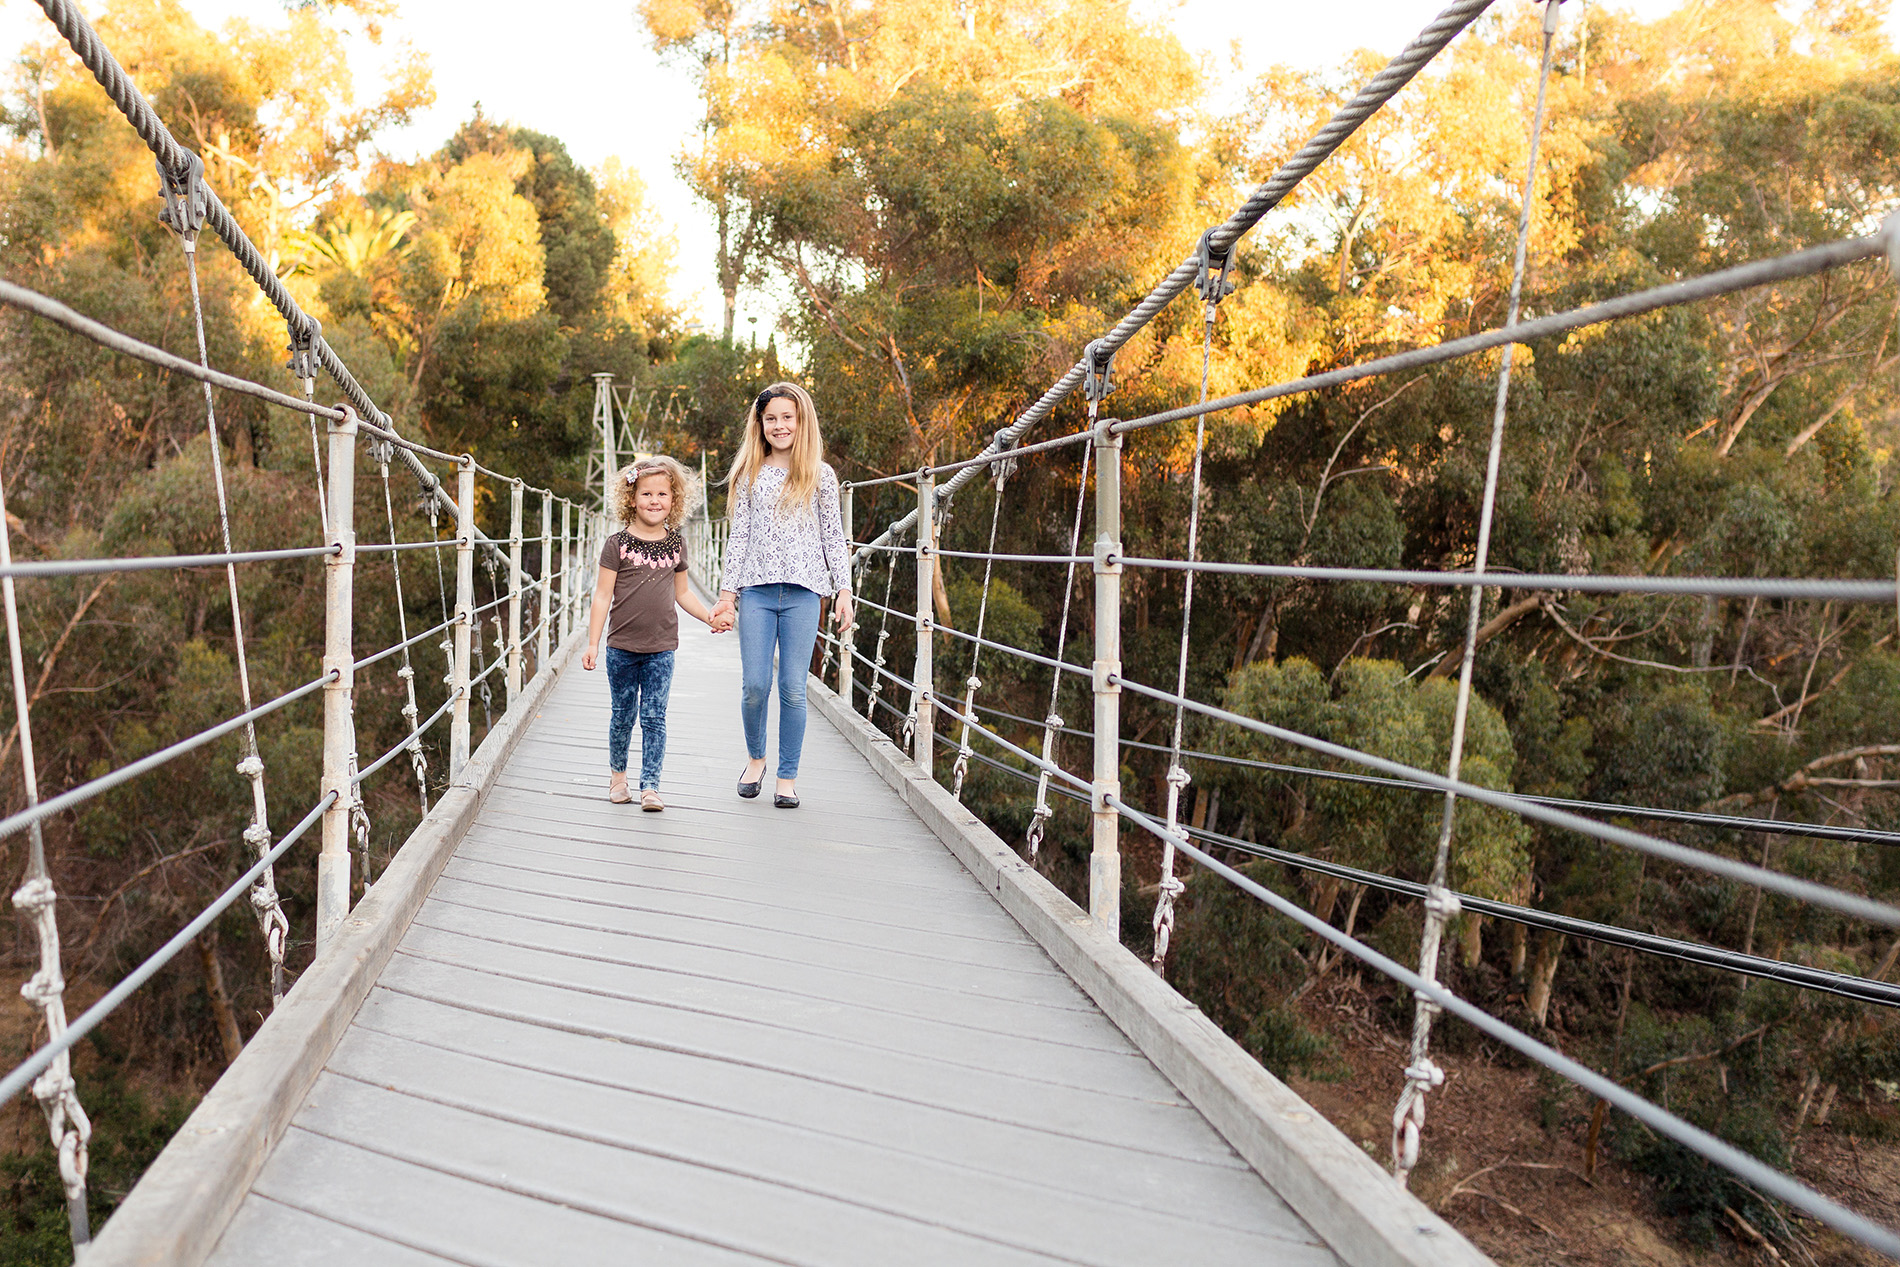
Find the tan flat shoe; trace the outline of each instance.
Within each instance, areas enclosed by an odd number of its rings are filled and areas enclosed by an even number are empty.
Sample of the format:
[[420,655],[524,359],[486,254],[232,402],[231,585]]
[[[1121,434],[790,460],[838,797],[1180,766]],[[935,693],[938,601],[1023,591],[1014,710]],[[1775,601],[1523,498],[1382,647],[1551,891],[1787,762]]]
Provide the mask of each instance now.
[[625,774],[618,774],[611,777],[608,792],[608,799],[614,804],[626,804],[633,800],[626,783]]
[[664,804],[657,790],[651,789],[644,789],[640,795],[641,808],[645,812],[659,812],[664,810]]

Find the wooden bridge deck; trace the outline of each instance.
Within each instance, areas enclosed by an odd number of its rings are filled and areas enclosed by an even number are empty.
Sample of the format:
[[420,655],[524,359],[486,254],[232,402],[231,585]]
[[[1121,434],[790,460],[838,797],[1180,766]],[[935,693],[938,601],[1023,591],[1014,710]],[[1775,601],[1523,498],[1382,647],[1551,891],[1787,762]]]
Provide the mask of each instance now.
[[673,687],[664,815],[604,800],[605,674],[569,669],[512,755],[488,801],[221,1238],[213,1263],[856,1263],[1331,1264],[1339,1260],[991,897],[814,708],[796,812],[733,795],[741,760],[736,642],[688,625]]

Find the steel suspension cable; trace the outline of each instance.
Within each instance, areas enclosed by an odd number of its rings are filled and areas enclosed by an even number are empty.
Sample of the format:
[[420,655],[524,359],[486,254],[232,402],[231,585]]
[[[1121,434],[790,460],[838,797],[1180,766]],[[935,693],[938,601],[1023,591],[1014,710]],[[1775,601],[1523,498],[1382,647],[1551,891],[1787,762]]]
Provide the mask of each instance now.
[[[415,689],[415,675],[411,660],[399,553],[392,549],[391,558],[399,629],[401,664],[396,674],[404,684],[405,700],[401,713],[412,732],[416,732],[419,713]],[[378,465],[385,502],[386,516],[392,545],[398,540],[389,477],[390,448],[386,442],[374,446],[373,453]],[[411,767],[417,783],[421,813],[426,817],[429,811],[427,783],[427,761],[420,737],[417,733],[412,739],[409,748]]]
[[[1354,95],[1309,141],[1260,185],[1226,221],[1210,230],[1205,237],[1218,252],[1228,250],[1409,82],[1462,31],[1484,13],[1493,0],[1457,0],[1441,12],[1417,37]],[[1111,357],[1197,279],[1201,254],[1198,248],[1096,343]],[[1056,405],[1085,382],[1087,359],[1072,366],[1036,402],[992,438],[979,457],[987,457],[1014,446],[1029,429],[1050,415]],[[952,497],[975,477],[975,465],[963,469],[936,490],[939,502]],[[875,540],[879,544],[917,520],[915,509],[893,523]]]
[[[30,915],[39,943],[39,967],[20,989],[23,997],[40,1010],[50,1042],[60,1042],[67,1030],[61,948],[56,917],[57,895],[47,862],[39,813],[41,807],[15,584],[11,573],[0,573],[0,600],[3,604],[24,791],[30,820],[28,861],[22,886],[11,896],[15,908]],[[33,1082],[33,1093],[42,1110],[56,1154],[75,1252],[91,1240],[86,1192],[91,1124],[78,1098],[68,1056],[62,1048]],[[3,480],[0,478],[0,565],[11,565],[12,559]]]
[[[1046,769],[1038,781],[1036,800],[1025,839],[1032,862],[1037,858],[1047,822],[1054,812],[1047,800],[1048,777]],[[1056,735],[1066,724],[1057,709],[1064,675],[1059,670],[1052,672],[1049,710],[1043,722],[1042,748],[1043,762],[1052,762]],[[1078,490],[1068,554],[1074,556],[1078,547],[1084,507],[1086,502],[1092,445],[1083,447],[1078,479]],[[1065,582],[1054,657],[1059,661],[1066,645],[1066,636],[1074,592],[1075,563],[1071,562],[1065,566]],[[1090,401],[1090,422],[1094,423],[1097,401]]]
[[[274,867],[262,869],[250,897],[269,957],[273,1009],[281,1002],[286,989],[284,957],[290,927],[274,883]],[[190,190],[180,193],[167,185],[167,220],[180,239],[188,275],[200,367],[208,369],[208,350],[197,264],[198,229]],[[254,721],[246,723],[241,734],[242,755],[236,770],[249,781],[252,803],[251,823],[243,832],[243,841],[261,858],[270,852],[271,840],[265,782],[265,766],[257,741]],[[227,494],[212,386],[203,381],[209,451],[224,553],[233,550]],[[253,706],[239,588],[234,564],[227,562],[225,568],[231,608],[236,666],[242,706],[247,713]]]
[[[1177,833],[1177,848],[1193,860],[1292,921],[1455,1016],[1693,1152],[1726,1169],[1758,1189],[1870,1248],[1900,1259],[1900,1234],[1848,1209],[1719,1138],[1688,1123],[1606,1077],[1499,1020],[1439,984],[1408,969],[1220,861]],[[1168,829],[1110,792],[1107,797],[1124,818],[1155,835]]]
[[[999,463],[991,471],[995,493],[987,548],[991,557],[985,557],[978,613],[974,633],[980,639],[984,631],[990,596],[997,534],[1007,481],[1014,469],[1011,463]],[[952,796],[960,801],[971,753],[969,725],[965,723],[960,733],[958,755],[953,766]],[[983,645],[979,641],[972,649],[972,660],[965,686],[964,712],[973,712],[976,693],[982,684],[977,672]]]
[[[1406,1184],[1417,1159],[1428,1091],[1443,1083],[1444,1073],[1429,1057],[1431,1029],[1437,1009],[1429,996],[1417,995],[1409,1063],[1405,1070],[1406,1083],[1393,1114],[1392,1167],[1399,1184]],[[1542,28],[1542,49],[1504,330],[1511,331],[1518,323],[1537,179],[1537,167],[1561,0],[1545,0]],[[1450,918],[1459,912],[1457,897],[1448,888],[1449,858],[1457,807],[1456,791],[1447,789],[1426,897],[1418,972],[1427,982],[1437,982],[1442,937]],[[1472,570],[1480,574],[1485,570],[1491,538],[1515,343],[1507,343],[1502,347]],[[1456,784],[1460,775],[1484,589],[1472,587],[1449,745],[1447,780]]]
[[[1230,287],[1227,280],[1232,260],[1231,246],[1220,256],[1217,270],[1209,240],[1204,238],[1197,282],[1203,301],[1203,360],[1200,379],[1200,400],[1204,403],[1208,397],[1212,339],[1220,303]],[[1176,899],[1185,887],[1174,873],[1175,854],[1168,837],[1163,838],[1158,897],[1152,920],[1154,943],[1152,963],[1156,973],[1165,977],[1166,959],[1174,928]],[[1167,775],[1166,823],[1171,830],[1177,826],[1181,793],[1191,779],[1181,760],[1185,710],[1178,704],[1174,710]],[[1198,532],[1205,437],[1205,418],[1196,418],[1187,544],[1189,562],[1198,560]],[[1191,636],[1195,572],[1185,572],[1176,693],[1185,697]]]

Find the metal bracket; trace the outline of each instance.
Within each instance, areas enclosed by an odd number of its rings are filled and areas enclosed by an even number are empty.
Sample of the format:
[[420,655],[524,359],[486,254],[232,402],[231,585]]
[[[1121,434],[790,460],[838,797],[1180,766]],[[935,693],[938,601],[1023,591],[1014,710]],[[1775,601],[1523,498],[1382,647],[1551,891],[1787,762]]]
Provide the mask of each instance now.
[[[1119,694],[1121,690],[1119,679],[1122,665],[1120,660],[1094,660],[1092,664],[1093,689],[1096,694]],[[1111,678],[1118,679],[1111,682]]]
[[1118,576],[1122,574],[1123,566],[1119,557],[1122,546],[1121,542],[1099,539],[1093,543],[1093,570],[1096,575]]
[[287,323],[288,335],[288,369],[293,377],[308,384],[318,377],[318,348],[323,339],[321,322],[307,314],[300,314],[302,325],[294,321]]
[[157,163],[163,205],[158,219],[180,235],[189,250],[195,248],[195,241],[208,216],[209,192],[204,180],[204,163],[198,155],[187,152],[187,164],[183,172],[175,172],[167,168],[162,161]]
[[1237,287],[1229,278],[1234,252],[1233,244],[1216,251],[1211,240],[1216,229],[1209,229],[1201,236],[1198,248],[1198,262],[1196,288],[1204,302],[1213,307]]
[[1091,785],[1091,809],[1096,812],[1109,812],[1115,810],[1111,801],[1119,801],[1121,788],[1119,779]]
[[1084,354],[1084,394],[1092,408],[1115,389],[1111,375],[1114,350],[1107,347],[1105,339],[1097,339],[1088,344]]

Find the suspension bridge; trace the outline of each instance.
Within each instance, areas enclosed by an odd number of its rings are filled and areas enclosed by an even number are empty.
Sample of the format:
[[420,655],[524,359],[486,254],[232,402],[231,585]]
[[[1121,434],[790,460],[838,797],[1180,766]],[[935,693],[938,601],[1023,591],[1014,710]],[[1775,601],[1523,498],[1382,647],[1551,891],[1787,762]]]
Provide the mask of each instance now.
[[[1886,928],[1900,927],[1895,907],[1618,824],[1692,822],[1893,846],[1895,833],[1516,795],[1465,782],[1459,764],[1485,590],[1715,595],[1896,604],[1892,579],[1521,575],[1486,569],[1515,344],[1885,257],[1900,268],[1900,218],[1867,235],[1521,322],[1519,304],[1558,0],[1545,2],[1544,51],[1507,322],[1502,328],[1216,399],[1127,420],[1104,415],[1118,350],[1177,297],[1195,291],[1210,345],[1238,242],[1490,4],[1453,3],[1046,392],[975,456],[914,472],[916,509],[853,542],[863,627],[827,641],[797,813],[735,800],[737,645],[709,634],[686,634],[674,696],[667,814],[643,817],[606,802],[597,783],[605,693],[573,664],[607,511],[405,438],[342,363],[72,0],[40,0],[47,15],[157,158],[162,217],[178,239],[197,305],[197,244],[214,237],[231,250],[287,323],[296,395],[212,367],[198,309],[196,360],[136,341],[47,296],[0,281],[0,301],[122,354],[203,383],[212,478],[225,502],[214,411],[221,390],[308,418],[325,536],[307,549],[244,550],[221,519],[221,552],[186,556],[17,561],[0,504],[0,567],[26,808],[0,821],[0,838],[27,836],[28,870],[14,902],[36,929],[41,964],[23,992],[41,1013],[48,1041],[0,1081],[0,1100],[33,1094],[57,1149],[76,1251],[90,1264],[308,1261],[539,1263],[555,1252],[587,1262],[1137,1262],[1171,1254],[1211,1262],[1476,1265],[1487,1259],[1405,1189],[1443,1073],[1430,1057],[1433,1018],[1447,1012],[1843,1237],[1900,1258],[1900,1236],[1479,1009],[1436,980],[1446,923],[1462,909],[1891,1008],[1900,990],[1883,982],[1459,895],[1447,885],[1459,802],[1473,801]],[[1501,360],[1482,512],[1469,571],[1372,571],[1200,558],[1203,424],[1211,414],[1496,350]],[[1188,697],[1194,577],[1214,573],[1463,589],[1470,601],[1448,770],[1420,770]],[[35,762],[15,587],[53,576],[221,567],[232,606],[242,713],[150,755],[43,798]],[[1165,983],[1183,858],[1411,992],[1418,1008],[1387,1158],[1375,1161],[1269,1074]],[[46,822],[232,735],[252,802],[251,865],[206,909],[77,1018],[68,1018]],[[271,959],[276,1008],[97,1236],[87,1217],[88,1121],[70,1050],[229,908],[249,902]],[[1189,763],[1221,761],[1442,796],[1445,808],[1430,882],[1410,882],[1202,831],[1179,814]],[[324,658],[304,685],[261,703],[251,697],[236,569],[296,559],[325,569]],[[1121,547],[1121,442],[1134,431],[1193,420],[1197,432],[1186,558],[1131,558]],[[1417,968],[1404,966],[1228,865],[1216,846],[1417,898],[1426,914]],[[998,555],[995,532],[1017,464],[1068,450],[1082,467],[1066,554]],[[1132,568],[1180,575],[1184,590],[1180,669],[1172,688],[1127,679],[1121,663],[1121,578]],[[315,696],[324,703],[321,797],[274,829],[256,729]],[[355,576],[387,559],[401,600],[405,556],[433,557],[442,619],[367,655],[355,645]],[[1062,575],[1053,656],[985,637],[992,564],[1005,560]],[[1121,838],[1133,829],[1161,843],[1153,965],[1120,944]],[[1088,909],[1073,904],[1033,866],[1056,797],[1085,803],[1091,824]],[[315,958],[292,984],[283,962],[289,930],[272,869],[312,832],[318,837]],[[1019,853],[960,803],[972,760],[1021,777],[1034,812]],[[371,884],[365,781],[413,778],[423,822]],[[1184,748],[1187,715],[1298,746],[1357,772],[1273,765]],[[409,733],[385,753],[359,759],[352,690],[376,673],[401,681]],[[983,655],[1015,657],[1050,676],[1048,716],[1013,718],[981,700]],[[982,560],[985,598],[970,632],[937,625],[929,599],[942,557]],[[978,479],[996,487],[987,551],[948,551],[938,541],[951,500]],[[1119,784],[1121,753],[1133,746],[1167,755],[1166,805],[1139,806]],[[1174,710],[1169,744],[1126,743],[1118,732],[1126,694]],[[717,589],[721,531],[701,510],[687,532],[695,582]],[[418,489],[436,532],[400,541],[390,469]],[[973,648],[967,680],[940,684],[934,666],[948,638]],[[490,539],[475,524],[480,491],[507,498],[508,535]],[[1087,738],[1094,760],[1086,777],[1053,759],[1060,734]],[[621,447],[610,384],[601,383],[602,473]],[[1030,439],[1079,390],[1086,428]],[[1058,713],[1065,686],[1089,694],[1093,724],[1072,728]],[[425,718],[417,676],[441,654],[443,701]],[[899,563],[915,570],[915,609],[891,603]],[[431,772],[423,739],[445,730],[448,770]],[[1041,730],[1040,750],[1009,740],[1002,719]],[[1092,661],[1063,658],[1086,617]],[[506,579],[478,602],[477,563]],[[344,402],[318,404],[318,377],[333,380]],[[1093,603],[1076,611],[1077,573],[1087,570]]]

